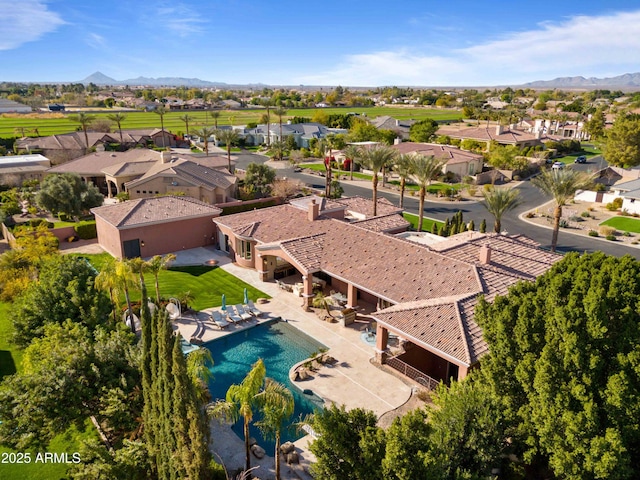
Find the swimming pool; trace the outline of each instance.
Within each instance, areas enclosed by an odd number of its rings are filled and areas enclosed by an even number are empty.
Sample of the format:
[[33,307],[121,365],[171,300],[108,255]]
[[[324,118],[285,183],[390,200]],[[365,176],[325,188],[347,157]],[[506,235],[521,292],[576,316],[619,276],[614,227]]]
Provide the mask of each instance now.
[[[214,378],[209,384],[209,390],[214,399],[225,398],[226,392],[230,386],[241,382],[258,359],[262,358],[266,367],[266,375],[285,385],[293,393],[295,402],[295,412],[290,421],[296,421],[300,415],[305,415],[322,407],[322,401],[318,397],[304,394],[289,381],[289,370],[293,365],[310,357],[313,352],[318,352],[326,346],[285,322],[274,321],[260,324],[253,327],[208,343],[203,346],[211,352],[214,363],[212,370]],[[251,434],[266,451],[272,456],[276,444],[272,439],[265,440],[257,428],[251,425]],[[294,441],[302,436],[285,430],[282,434],[281,442]],[[233,425],[233,430],[243,439],[242,420]],[[258,419],[254,415],[254,422]]]

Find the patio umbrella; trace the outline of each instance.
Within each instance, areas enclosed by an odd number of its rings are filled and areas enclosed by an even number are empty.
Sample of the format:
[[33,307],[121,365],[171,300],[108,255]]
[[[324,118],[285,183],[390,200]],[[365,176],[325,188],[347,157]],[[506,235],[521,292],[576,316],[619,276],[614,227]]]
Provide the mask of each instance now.
[[249,299],[248,296],[248,291],[246,287],[244,289],[244,298],[243,302],[244,304],[248,304]]
[[222,294],[222,304],[221,309],[224,311],[226,311],[226,295],[224,294]]

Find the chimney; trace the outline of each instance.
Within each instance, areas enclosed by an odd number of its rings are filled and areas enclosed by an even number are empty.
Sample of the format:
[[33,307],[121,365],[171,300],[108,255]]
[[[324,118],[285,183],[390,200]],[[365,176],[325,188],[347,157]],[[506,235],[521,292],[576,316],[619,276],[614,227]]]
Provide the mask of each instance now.
[[160,158],[162,163],[169,163],[171,160],[171,152],[169,151],[164,151],[160,152]]
[[317,204],[315,199],[312,199],[308,210],[308,220],[310,221],[314,221],[318,218],[319,214],[319,204]]
[[481,264],[487,265],[491,263],[491,248],[490,246],[485,244],[480,247],[479,258]]
[[499,124],[499,125],[496,126],[496,135],[500,135],[502,134],[504,130],[503,131],[503,126]]

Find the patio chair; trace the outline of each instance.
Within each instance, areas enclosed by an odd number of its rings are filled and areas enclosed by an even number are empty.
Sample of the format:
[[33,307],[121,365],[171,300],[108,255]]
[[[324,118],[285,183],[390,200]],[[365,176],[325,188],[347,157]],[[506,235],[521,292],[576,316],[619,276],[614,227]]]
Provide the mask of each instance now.
[[209,316],[211,320],[218,328],[222,330],[226,328],[230,323],[226,320],[223,317],[219,311],[213,311]]
[[239,323],[243,321],[243,320],[236,312],[233,306],[229,305],[226,310],[226,314],[228,319],[232,321],[234,323]]
[[256,307],[255,306],[253,301],[252,300],[248,300],[245,310],[257,317],[262,315],[265,312],[263,312]]
[[243,320],[249,320],[254,317],[248,312],[246,312],[241,304],[236,304],[234,307],[237,313],[242,319]]

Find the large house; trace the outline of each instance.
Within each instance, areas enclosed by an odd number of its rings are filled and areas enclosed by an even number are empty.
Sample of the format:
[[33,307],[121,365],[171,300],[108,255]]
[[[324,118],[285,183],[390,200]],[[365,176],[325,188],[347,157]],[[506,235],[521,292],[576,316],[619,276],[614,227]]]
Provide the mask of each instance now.
[[488,147],[491,142],[496,142],[501,145],[513,145],[521,148],[533,146],[542,145],[542,140],[545,134],[541,131],[531,133],[518,129],[513,126],[493,125],[484,126],[480,125],[476,126],[467,126],[464,124],[453,124],[451,125],[443,125],[437,130],[437,135],[448,136],[451,138],[462,140],[468,139],[486,143]]
[[50,167],[50,163],[49,159],[39,154],[33,154],[29,155],[17,155],[0,157],[0,185],[21,186],[25,180],[42,180],[45,173]]
[[[369,217],[360,206],[341,204],[345,199],[330,200],[307,197],[290,204],[214,218],[218,231],[218,243],[239,265],[255,269],[263,282],[296,273],[302,275],[302,295],[307,306],[312,304],[314,284],[321,281],[347,298],[347,306],[355,308],[364,303],[376,306],[372,316],[377,322],[377,359],[418,380],[432,379],[427,383],[464,378],[487,350],[480,327],[474,321],[474,308],[481,294],[490,302],[498,295],[506,294],[508,287],[519,281],[531,281],[548,270],[561,256],[539,249],[536,243],[524,237],[466,232],[429,244],[389,234],[401,230],[401,215],[386,206],[379,208],[381,215]],[[387,347],[389,333],[396,334],[404,345],[402,354],[390,358]]]
[[[279,140],[285,140],[289,137],[293,138],[299,148],[309,148],[309,142],[313,139],[321,139],[331,134],[344,134],[348,133],[348,129],[335,128],[331,128],[319,123],[301,123],[295,124],[283,123],[282,126],[278,123],[273,123],[269,124],[261,124],[254,128],[234,128],[245,141],[246,145],[259,145],[267,143],[272,143]],[[282,135],[279,134],[282,130]]]
[[442,169],[443,173],[453,173],[459,180],[466,176],[472,176],[482,172],[483,166],[483,156],[476,153],[460,149],[456,147],[446,145],[423,143],[406,142],[393,145],[393,148],[401,154],[415,153],[427,156],[432,156],[445,162]]

